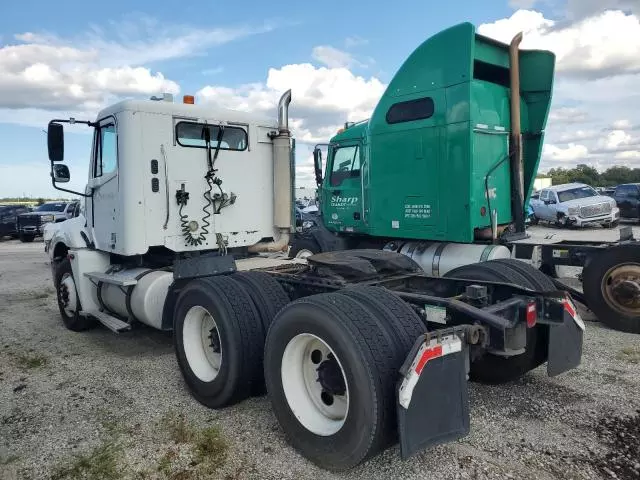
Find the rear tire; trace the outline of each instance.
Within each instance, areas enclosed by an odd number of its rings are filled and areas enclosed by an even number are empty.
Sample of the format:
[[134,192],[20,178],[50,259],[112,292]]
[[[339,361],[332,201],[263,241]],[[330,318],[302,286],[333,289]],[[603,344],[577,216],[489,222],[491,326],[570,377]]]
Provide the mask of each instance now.
[[55,267],[54,284],[56,288],[56,297],[61,317],[66,328],[77,332],[87,330],[95,325],[95,320],[82,316],[78,313],[82,310],[69,258],[64,258]]
[[[606,250],[589,259],[583,270],[583,291],[589,307],[601,322],[613,329],[631,333],[640,333],[640,301],[636,286],[640,281],[640,248],[632,245],[621,245]],[[628,294],[621,295],[620,282],[628,281],[629,288],[628,292],[632,295],[635,288],[636,295],[634,302]]]
[[[373,316],[354,299],[338,293],[311,296],[292,302],[279,313],[270,328],[265,345],[265,380],[274,412],[290,443],[307,458],[323,468],[335,471],[348,469],[374,455],[396,439],[395,390],[398,374],[404,356],[377,317]],[[316,373],[321,370],[332,374]]]
[[[280,284],[269,274],[261,272],[248,271],[250,272],[238,272],[232,275],[232,278],[242,285],[243,289],[251,299],[261,321],[263,336],[265,337],[273,320],[279,311],[289,303],[290,299]],[[260,378],[253,387],[252,393],[255,395],[263,395],[266,391],[263,378]],[[262,366],[260,370],[262,373]]]
[[185,380],[194,398],[207,407],[219,408],[234,404],[248,397],[257,384],[262,383],[262,355],[264,343],[264,336],[260,319],[252,300],[240,284],[230,277],[211,277],[191,281],[182,290],[177,298],[174,319],[174,343],[177,360]]
[[310,238],[302,237],[298,236],[294,236],[294,239],[290,247],[288,256],[291,258],[307,258],[307,257],[321,252],[321,249],[319,245],[314,239]]
[[[491,384],[499,384],[515,380],[542,363],[546,360],[546,339],[541,326],[526,329],[527,334],[525,352],[519,355],[508,357],[504,357],[488,353],[472,362],[470,366],[470,378],[475,381]],[[528,289],[537,290],[538,283],[532,279],[542,282],[542,278],[532,272],[537,271],[533,267],[527,268],[526,264],[518,265],[510,261],[493,260],[459,267],[448,272],[443,277],[483,281],[491,281],[511,283]],[[543,346],[538,345],[539,339]]]
[[19,234],[19,238],[21,242],[26,243],[30,243],[34,241],[35,235],[23,234]]

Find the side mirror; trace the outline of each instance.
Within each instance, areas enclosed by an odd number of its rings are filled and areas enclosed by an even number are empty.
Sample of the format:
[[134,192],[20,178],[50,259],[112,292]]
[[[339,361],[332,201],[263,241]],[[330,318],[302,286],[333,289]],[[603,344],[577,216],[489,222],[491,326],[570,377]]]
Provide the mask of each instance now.
[[66,165],[62,164],[52,164],[52,170],[51,174],[54,182],[64,183],[69,182],[70,178],[70,174],[69,169]]
[[320,148],[316,147],[313,152],[314,163],[315,177],[317,185],[320,186],[323,180],[322,177],[322,153]]
[[48,154],[51,162],[58,162],[64,160],[64,138],[63,125],[58,123],[49,123],[47,133]]

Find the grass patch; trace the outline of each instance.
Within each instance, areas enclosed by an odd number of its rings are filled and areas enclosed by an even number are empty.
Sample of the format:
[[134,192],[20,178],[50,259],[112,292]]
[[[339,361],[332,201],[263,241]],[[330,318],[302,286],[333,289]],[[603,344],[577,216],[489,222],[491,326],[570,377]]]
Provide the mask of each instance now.
[[38,354],[32,353],[26,354],[15,354],[14,357],[19,366],[24,369],[34,369],[38,368],[43,367],[47,364],[47,357]]
[[10,455],[4,458],[0,458],[0,465],[5,466],[9,465],[19,460],[20,457],[16,455]]
[[61,465],[54,471],[51,477],[52,480],[61,480],[66,479],[73,480],[77,479],[90,480],[115,480],[121,478],[121,473],[118,462],[118,458],[122,453],[122,447],[117,443],[112,440],[106,440],[85,455],[76,455],[68,465]]
[[226,460],[228,445],[217,427],[213,426],[204,429],[200,431],[195,443],[195,452],[198,463],[206,464],[207,467],[216,470],[224,464]]
[[159,460],[157,466],[157,471],[174,480],[188,479],[198,473],[213,473],[223,466],[227,459],[228,445],[219,429],[215,426],[199,429],[189,423],[182,414],[169,413],[161,418],[159,426],[166,431],[171,441],[188,447],[193,459],[190,465],[195,469],[174,471],[174,465],[179,456],[175,449],[168,450]]
[[617,356],[618,359],[634,364],[640,364],[640,347],[633,346],[631,347],[626,347],[620,350]]
[[190,443],[196,439],[197,431],[190,425],[182,414],[167,413],[160,421],[160,425],[168,432],[170,439],[176,443]]

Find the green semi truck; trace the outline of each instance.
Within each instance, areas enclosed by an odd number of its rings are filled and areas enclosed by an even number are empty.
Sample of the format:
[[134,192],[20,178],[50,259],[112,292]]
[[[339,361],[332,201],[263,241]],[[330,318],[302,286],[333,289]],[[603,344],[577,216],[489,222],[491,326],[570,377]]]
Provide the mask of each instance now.
[[[477,34],[472,24],[462,24],[442,31],[419,46],[400,67],[367,122],[347,123],[327,144],[327,161],[323,172],[322,145],[314,150],[315,170],[321,208],[320,222],[294,237],[289,254],[303,258],[314,253],[359,248],[379,248],[403,253],[417,262],[430,276],[465,275],[476,270],[475,262],[515,257],[528,262],[550,274],[556,265],[585,266],[582,277],[587,304],[604,323],[626,331],[640,333],[640,249],[627,228],[616,244],[556,242],[540,245],[526,238],[524,212],[537,173],[552,95],[555,59],[552,52],[518,50],[521,35],[516,36],[509,47]],[[582,292],[571,290],[575,297],[585,302]]]

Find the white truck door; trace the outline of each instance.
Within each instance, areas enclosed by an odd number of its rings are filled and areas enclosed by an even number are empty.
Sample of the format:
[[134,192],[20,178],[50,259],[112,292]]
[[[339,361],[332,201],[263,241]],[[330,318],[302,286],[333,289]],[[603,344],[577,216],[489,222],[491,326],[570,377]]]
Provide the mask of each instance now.
[[97,249],[105,251],[115,250],[118,241],[117,234],[117,223],[119,215],[119,205],[118,148],[116,122],[113,117],[107,117],[99,122],[94,138],[93,156],[89,184],[93,192],[93,196],[87,204],[91,205],[87,220],[93,231],[93,239]]

